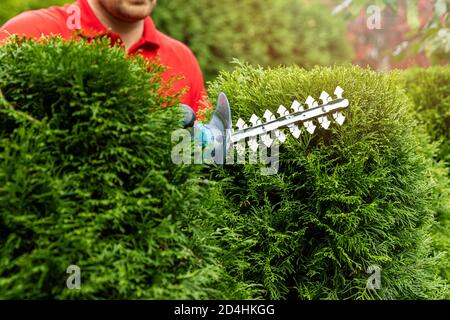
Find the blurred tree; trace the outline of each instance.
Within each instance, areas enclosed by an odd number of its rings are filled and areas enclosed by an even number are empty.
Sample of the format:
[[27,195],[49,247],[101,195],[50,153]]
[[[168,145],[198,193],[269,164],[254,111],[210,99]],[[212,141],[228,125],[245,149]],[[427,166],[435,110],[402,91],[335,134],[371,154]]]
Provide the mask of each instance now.
[[[406,67],[412,64],[418,65],[445,64],[450,60],[450,31],[449,27],[450,17],[449,12],[450,0],[419,0],[415,1],[397,0],[346,0],[337,5],[333,5],[333,15],[342,16],[352,21],[353,31],[358,30],[360,34],[354,37],[367,37],[372,38],[365,42],[370,48],[364,58],[369,58],[374,51],[387,51],[384,55],[390,57],[395,67]],[[366,27],[367,19],[374,13],[370,8],[379,10],[382,15],[382,28],[387,36],[380,40],[378,30],[370,30]],[[328,0],[321,1],[330,4]],[[372,32],[366,32],[363,36],[364,30]]]
[[317,65],[329,65],[351,60],[352,54],[350,45],[345,36],[346,32],[345,21],[341,17],[332,19],[324,6],[315,4],[305,4],[305,1],[291,0],[262,1],[258,0],[245,0],[237,2],[232,0],[224,0],[216,5],[211,5],[210,1],[204,0],[188,1],[184,0],[158,1],[153,17],[158,28],[162,31],[187,44],[194,52],[198,58],[207,80],[214,78],[221,69],[231,69],[230,61],[234,58],[245,60],[251,63],[266,66],[297,64],[307,68]]

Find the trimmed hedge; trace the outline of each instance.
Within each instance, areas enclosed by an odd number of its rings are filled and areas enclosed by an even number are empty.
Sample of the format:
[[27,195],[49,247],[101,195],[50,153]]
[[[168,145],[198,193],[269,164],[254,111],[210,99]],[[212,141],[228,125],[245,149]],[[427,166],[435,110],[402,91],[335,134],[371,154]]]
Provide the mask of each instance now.
[[156,25],[160,30],[185,43],[192,49],[198,59],[204,73],[206,80],[213,80],[218,74],[220,70],[230,70],[233,66],[229,63],[234,57],[255,64],[267,66],[273,66],[281,64],[288,65],[296,64],[309,68],[316,65],[331,65],[336,63],[349,62],[352,58],[352,51],[346,35],[346,22],[340,17],[330,18],[329,8],[322,5],[296,0],[263,1],[255,0],[224,0],[217,4],[212,5],[211,1],[205,0],[188,1],[184,0],[172,0],[168,1],[159,1],[152,15]]
[[440,143],[440,151],[437,159],[447,162],[450,167],[450,67],[432,67],[425,69],[418,68],[405,70],[397,74],[407,94],[413,101],[415,108],[415,113],[419,121],[425,125],[432,139]]
[[[414,110],[414,116],[424,125],[432,139],[439,146],[438,153],[434,155],[437,160],[441,161],[450,169],[450,67],[441,66],[424,69],[411,69],[394,73],[394,76],[398,78],[406,93],[410,98],[415,106]],[[450,184],[448,179],[442,181],[442,187],[440,191],[442,200],[437,206],[436,213],[437,223],[433,231],[433,244],[437,251],[444,252],[447,256],[439,270],[442,276],[450,283]]]
[[[159,81],[163,69],[138,57],[131,58],[120,48],[110,48],[106,40],[87,44],[83,42],[69,42],[53,39],[38,42],[15,39],[0,49],[0,145],[0,299],[68,298],[153,299],[245,298],[252,293],[227,276],[218,261],[221,251],[216,242],[209,222],[215,214],[208,191],[213,185],[202,178],[201,167],[176,166],[171,161],[171,132],[180,127],[181,117],[176,96],[166,96],[158,93],[165,89]],[[81,290],[66,289],[67,269],[71,264],[81,267]]]
[[[323,89],[331,93],[337,85],[342,86],[351,104],[344,127],[333,124],[330,131],[319,130],[312,136],[304,135],[298,140],[291,138],[282,146],[279,173],[273,176],[262,176],[258,165],[227,166],[213,170],[214,183],[207,179],[199,166],[176,166],[171,161],[171,132],[180,126],[178,97],[161,94],[165,89],[159,81],[162,68],[126,54],[121,48],[109,48],[108,41],[90,43],[51,40],[36,42],[15,39],[0,50],[0,298],[48,298],[243,299],[247,298],[296,299],[404,299],[449,297],[449,290],[435,272],[438,268],[445,277],[449,259],[436,251],[446,250],[446,238],[430,240],[436,211],[448,215],[448,188],[447,171],[433,159],[438,151],[413,117],[412,103],[398,86],[398,78],[353,67],[315,68],[309,72],[296,67],[267,69],[240,64],[233,73],[225,72],[208,89],[213,100],[221,90],[226,92],[233,107],[234,119],[262,113],[267,107],[274,112],[281,103],[287,106],[295,99],[303,102],[308,94],[317,97]],[[81,268],[81,290],[66,289],[67,267],[73,263]],[[367,290],[367,267],[378,264],[382,269],[380,290]],[[441,235],[447,235],[448,227],[443,225]]]
[[[278,175],[264,176],[256,165],[226,166],[215,173],[220,177],[229,177],[222,185],[228,210],[222,222],[224,236],[222,244],[235,259],[226,261],[228,267],[238,279],[245,279],[263,287],[265,298],[278,299],[290,298],[299,299],[420,299],[441,298],[448,294],[443,281],[433,272],[442,262],[442,256],[432,254],[430,232],[433,223],[439,185],[432,179],[439,166],[432,158],[436,150],[428,144],[429,138],[418,130],[410,111],[410,102],[392,77],[355,67],[315,68],[309,72],[295,67],[268,69],[239,64],[233,72],[222,72],[217,80],[210,85],[209,92],[213,98],[222,90],[229,96],[235,122],[240,117],[247,119],[254,113],[261,115],[267,107],[274,113],[280,104],[290,106],[293,100],[304,101],[309,94],[317,98],[322,90],[332,93],[337,85],[345,89],[344,95],[351,103],[346,122],[341,128],[333,124],[331,130],[318,130],[312,137],[304,133],[299,141],[290,137],[280,150],[280,166]],[[366,272],[371,265],[381,266],[381,290],[366,289],[369,276]]]

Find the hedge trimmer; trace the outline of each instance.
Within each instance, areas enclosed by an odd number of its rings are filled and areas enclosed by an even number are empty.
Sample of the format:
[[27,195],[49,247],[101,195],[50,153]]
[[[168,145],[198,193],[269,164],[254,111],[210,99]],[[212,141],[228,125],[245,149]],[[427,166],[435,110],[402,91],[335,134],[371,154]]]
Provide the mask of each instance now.
[[243,146],[246,142],[251,151],[257,151],[260,146],[271,147],[276,140],[283,144],[288,139],[283,129],[288,129],[292,136],[299,138],[303,129],[299,127],[300,123],[309,134],[313,134],[317,127],[312,120],[316,120],[322,128],[328,129],[331,123],[329,115],[341,126],[346,119],[341,111],[349,107],[349,101],[343,98],[343,89],[339,86],[334,90],[335,100],[325,91],[320,94],[321,105],[310,95],[305,102],[307,108],[296,100],[290,106],[291,112],[281,104],[277,110],[278,118],[270,111],[266,110],[263,116],[264,120],[253,114],[250,118],[250,125],[240,118],[236,123],[237,130],[232,129],[231,111],[228,99],[224,93],[219,94],[216,108],[209,124],[204,125],[195,123],[195,114],[188,106],[183,105],[186,115],[186,119],[183,123],[184,127],[194,127],[194,138],[202,141],[203,146],[214,144],[214,159],[216,164],[224,164],[227,150],[233,147]]

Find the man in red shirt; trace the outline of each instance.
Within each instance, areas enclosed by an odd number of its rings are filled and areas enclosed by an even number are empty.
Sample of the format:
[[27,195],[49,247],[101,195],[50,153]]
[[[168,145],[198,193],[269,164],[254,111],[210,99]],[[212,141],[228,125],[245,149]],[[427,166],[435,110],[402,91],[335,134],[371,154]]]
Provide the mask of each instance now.
[[187,92],[182,97],[182,103],[191,106],[195,113],[201,108],[203,99],[206,93],[202,73],[195,57],[189,48],[182,43],[158,31],[150,17],[151,13],[158,0],[78,0],[74,4],[58,7],[54,6],[46,9],[25,12],[9,20],[0,30],[0,42],[13,34],[30,37],[37,39],[43,36],[59,35],[66,39],[71,39],[76,32],[87,38],[106,36],[110,37],[113,43],[120,40],[129,54],[140,54],[149,59],[159,58],[160,63],[168,68],[164,74],[164,80],[168,80],[174,76],[181,76],[180,80],[174,82],[173,89],[178,92],[186,88]]

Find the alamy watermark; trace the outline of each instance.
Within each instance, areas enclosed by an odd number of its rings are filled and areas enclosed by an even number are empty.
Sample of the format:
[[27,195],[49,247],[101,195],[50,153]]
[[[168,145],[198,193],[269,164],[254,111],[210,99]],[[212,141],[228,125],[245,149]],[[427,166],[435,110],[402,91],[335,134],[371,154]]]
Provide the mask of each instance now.
[[371,265],[367,268],[366,273],[371,274],[367,281],[366,288],[369,289],[376,290],[381,289],[381,267],[377,265]]
[[72,4],[67,7],[66,11],[69,15],[66,21],[66,25],[69,30],[80,30],[81,28],[81,10],[79,6],[74,4]]
[[68,289],[81,289],[81,270],[79,266],[75,265],[71,265],[67,268],[66,273],[70,274],[66,281],[66,285]]
[[369,30],[375,30],[373,29],[379,30],[382,28],[381,23],[382,15],[382,10],[379,6],[373,5],[369,5],[371,6],[367,7],[366,12],[367,16],[366,25]]
[[[278,173],[279,167],[279,144],[275,137],[271,133],[267,133],[274,141],[269,148],[262,144],[256,144],[257,148],[250,148],[245,141],[241,141],[234,144],[229,143],[226,149],[226,153],[224,156],[222,134],[219,132],[213,133],[216,140],[203,147],[201,139],[192,139],[191,131],[187,129],[179,129],[172,132],[171,141],[176,145],[172,148],[171,157],[173,163],[178,165],[189,164],[218,164],[222,165],[239,164],[262,164],[266,167],[261,168],[261,175],[274,175]],[[231,130],[228,130],[226,135],[231,136]],[[196,136],[196,131],[193,135]]]

